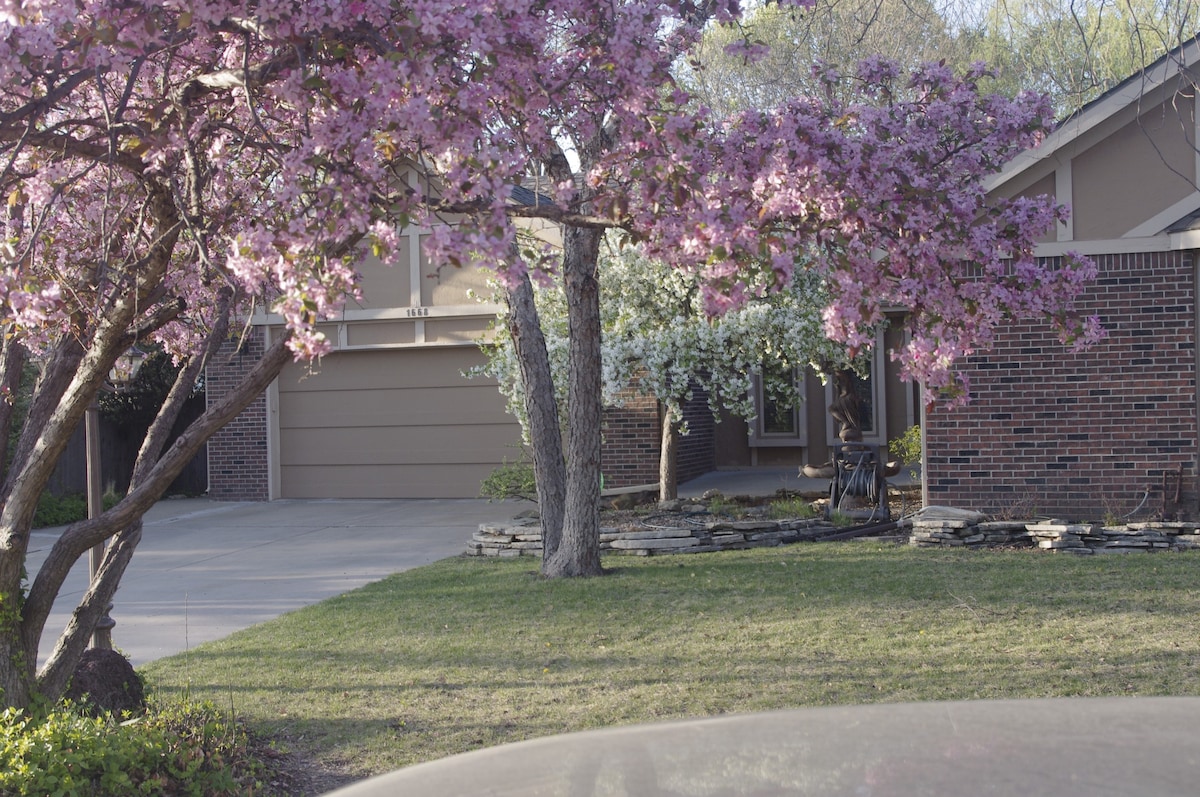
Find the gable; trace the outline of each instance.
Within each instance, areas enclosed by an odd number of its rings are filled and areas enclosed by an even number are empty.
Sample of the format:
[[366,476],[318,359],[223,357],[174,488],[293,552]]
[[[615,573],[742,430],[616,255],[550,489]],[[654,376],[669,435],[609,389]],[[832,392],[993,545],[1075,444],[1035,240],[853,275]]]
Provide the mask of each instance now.
[[1127,81],[1065,121],[1040,146],[1021,153],[987,183],[990,195],[1000,198],[1049,194],[1072,208],[1071,219],[1043,237],[1038,251],[1042,255],[1056,255],[1073,248],[1092,255],[1113,251],[1150,251],[1171,248],[1170,227],[1200,208],[1200,157],[1197,153],[1198,119],[1192,61],[1200,61],[1200,42],[1194,41]]
[[[1084,241],[1124,237],[1196,192],[1197,175],[1195,141],[1195,98],[1180,92],[1129,122],[1071,159],[1071,194],[1064,198],[1073,207],[1073,240]],[[1143,234],[1158,234],[1170,223],[1158,225],[1158,229],[1143,229]]]

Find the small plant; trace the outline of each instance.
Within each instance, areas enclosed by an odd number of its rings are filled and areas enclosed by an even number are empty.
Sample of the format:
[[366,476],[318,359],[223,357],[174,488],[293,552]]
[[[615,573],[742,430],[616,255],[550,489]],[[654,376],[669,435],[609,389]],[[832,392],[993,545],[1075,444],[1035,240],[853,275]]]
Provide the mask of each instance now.
[[857,524],[856,519],[851,516],[836,510],[834,510],[830,515],[829,520],[837,527],[849,527]]
[[816,516],[817,512],[809,502],[799,497],[793,497],[784,499],[778,499],[771,502],[768,509],[769,516],[773,519],[808,519]]
[[90,717],[76,705],[67,703],[47,712],[29,713],[10,708],[0,713],[0,795],[89,795],[172,794],[197,796],[261,794],[261,766],[251,753],[249,739],[243,727],[208,704],[184,704],[157,708],[143,716],[118,721],[110,717]]
[[733,514],[736,507],[736,504],[718,493],[709,498],[708,505],[708,510],[711,515],[717,516]]
[[492,500],[502,500],[517,498],[537,502],[536,482],[532,463],[523,458],[515,462],[509,462],[506,458],[502,465],[493,470],[482,482],[480,491],[481,495]]
[[1033,518],[1038,515],[1037,504],[1038,495],[1030,494],[1013,495],[1005,500],[996,495],[993,499],[998,503],[990,514],[993,519],[1005,521],[1014,520],[1023,520]]
[[[888,447],[890,454],[905,465],[914,466],[922,463],[922,433],[919,425],[914,425],[906,430],[903,435],[889,442]],[[909,473],[914,479],[918,476],[914,467]]]

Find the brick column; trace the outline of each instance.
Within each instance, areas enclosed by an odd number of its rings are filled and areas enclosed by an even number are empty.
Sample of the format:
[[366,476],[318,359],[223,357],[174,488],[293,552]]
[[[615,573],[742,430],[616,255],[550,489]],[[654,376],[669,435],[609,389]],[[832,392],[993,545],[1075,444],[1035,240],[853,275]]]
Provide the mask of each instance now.
[[[216,500],[239,501],[266,501],[269,497],[269,481],[267,431],[268,417],[266,395],[259,395],[235,418],[212,437],[208,443],[209,469],[209,497]],[[206,395],[209,402],[215,402],[228,394],[259,360],[265,349],[262,331],[258,328],[250,330],[239,352],[235,341],[226,343],[206,369]]]

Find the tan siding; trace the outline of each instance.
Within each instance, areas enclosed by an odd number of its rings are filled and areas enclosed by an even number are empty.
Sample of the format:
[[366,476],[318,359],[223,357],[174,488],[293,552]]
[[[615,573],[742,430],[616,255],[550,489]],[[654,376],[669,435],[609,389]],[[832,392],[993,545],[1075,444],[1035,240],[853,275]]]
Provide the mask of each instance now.
[[317,428],[328,427],[351,428],[426,425],[444,425],[449,421],[471,424],[504,424],[510,419],[500,402],[491,400],[498,394],[496,386],[483,380],[473,380],[461,387],[356,389],[353,401],[348,401],[344,391],[335,389],[281,392],[286,397],[287,428]]
[[[282,452],[281,463],[285,468],[295,466],[376,466],[446,464],[499,463],[506,455],[514,459],[515,453],[507,448],[513,441],[510,426],[503,424],[482,425],[419,424],[419,413],[414,413],[411,424],[398,424],[374,427],[366,426],[293,427],[287,432],[303,436],[304,445],[293,446]],[[409,420],[408,411],[403,410],[404,420]]]
[[487,284],[489,272],[485,270],[429,262],[422,249],[421,278],[421,303],[426,306],[441,305],[468,305],[476,302],[472,292],[477,296],[488,296],[492,293]]
[[312,378],[302,378],[306,367],[302,364],[288,364],[280,378],[281,392],[300,390],[344,390],[420,387],[460,387],[477,384],[462,377],[460,371],[482,361],[482,354],[473,347],[408,349],[402,352],[336,352],[313,364],[313,375],[331,380],[329,384]]
[[406,497],[477,497],[480,482],[498,463],[518,455],[519,427],[504,411],[502,398],[490,380],[467,380],[460,372],[483,361],[481,353],[474,347],[337,352],[325,357],[312,375],[305,376],[303,366],[289,366],[280,379],[279,395],[280,461],[281,497],[401,498]]
[[471,342],[479,339],[485,335],[493,324],[493,319],[485,318],[460,318],[450,319],[427,320],[425,328],[427,343]]
[[347,346],[357,346],[409,344],[416,342],[416,324],[412,321],[392,321],[388,322],[376,322],[354,323],[347,325]]
[[1076,240],[1100,240],[1120,237],[1143,221],[1192,193],[1196,156],[1189,142],[1195,127],[1192,118],[1192,104],[1189,100],[1175,108],[1165,104],[1145,114],[1074,158],[1072,166],[1074,231]]
[[408,306],[410,302],[410,257],[407,236],[402,236],[394,265],[386,265],[376,258],[369,258],[360,266],[363,300],[358,306],[371,309]]

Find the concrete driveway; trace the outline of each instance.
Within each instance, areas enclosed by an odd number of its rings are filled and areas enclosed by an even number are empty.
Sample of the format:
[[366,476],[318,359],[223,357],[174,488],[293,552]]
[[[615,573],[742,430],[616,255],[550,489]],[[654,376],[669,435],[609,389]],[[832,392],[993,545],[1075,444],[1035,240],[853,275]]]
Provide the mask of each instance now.
[[[404,570],[459,554],[480,522],[506,520],[528,505],[467,499],[421,500],[285,500],[266,503],[230,503],[196,499],[162,501],[147,514],[143,539],[113,601],[114,643],[136,665],[178,652]],[[41,656],[45,658],[87,584],[86,556],[68,578],[43,637]],[[34,531],[28,568],[34,574],[62,528]]]

